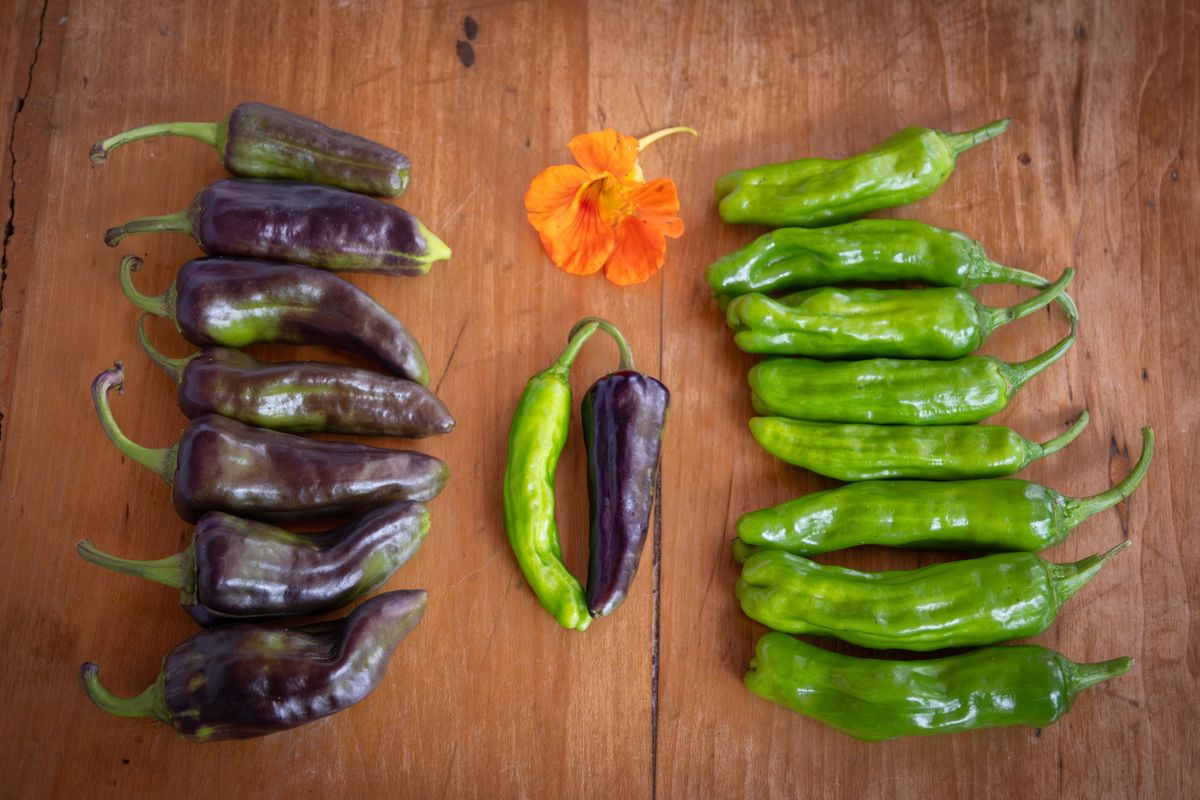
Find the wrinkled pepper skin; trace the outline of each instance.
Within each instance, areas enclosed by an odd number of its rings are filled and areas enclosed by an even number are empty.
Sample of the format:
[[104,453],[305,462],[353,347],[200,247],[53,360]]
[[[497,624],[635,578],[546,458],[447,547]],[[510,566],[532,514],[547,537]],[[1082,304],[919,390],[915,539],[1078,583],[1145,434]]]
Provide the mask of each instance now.
[[873,211],[905,205],[934,193],[953,172],[959,154],[1000,134],[1008,127],[1009,119],[1002,119],[975,130],[962,133],[944,133],[916,126],[902,130],[873,149],[847,159],[835,160],[809,158],[739,170],[720,177],[715,186],[715,198],[721,218],[727,223],[744,223],[774,226],[818,227],[849,220]]
[[898,289],[845,289],[828,287],[806,290],[778,300],[756,293],[736,297],[727,305],[726,316],[737,346],[745,352],[827,358],[862,358],[881,357],[921,359],[959,359],[976,351],[996,328],[1037,311],[1057,298],[1074,277],[1069,268],[1057,282],[1036,296],[1014,306],[999,308],[985,307],[966,291],[952,288]]
[[591,512],[589,562],[586,596],[590,615],[597,618],[612,613],[626,597],[635,574],[647,536],[659,466],[662,435],[670,399],[669,389],[658,380],[628,368],[608,375],[595,382],[582,401],[582,421],[587,457],[589,500]]
[[854,658],[816,647],[775,631],[760,638],[744,682],[752,694],[822,722],[856,738],[871,741],[914,735],[949,733],[1009,725],[1048,726],[1068,711],[1077,695],[1088,687],[1128,672],[1134,663],[1129,657],[1091,664],[1078,664],[1053,651],[1036,645],[988,647],[942,658],[911,661]]
[[120,275],[122,288],[129,299],[145,311],[171,319],[183,336],[196,345],[240,348],[251,344],[272,343],[325,345],[370,356],[394,374],[427,385],[430,373],[419,342],[395,316],[358,287],[331,273],[291,264],[243,259],[202,258],[186,262],[180,269],[173,285],[160,297],[143,296],[132,284],[131,273],[141,267],[139,258],[128,256],[122,259]]
[[786,462],[824,476],[846,481],[904,478],[943,480],[1005,476],[1020,470],[1033,461],[1056,452],[1074,440],[1087,424],[1088,416],[1085,410],[1068,431],[1044,444],[1028,441],[1007,427],[992,425],[890,426],[811,422],[775,417],[757,417],[750,420],[751,434],[766,451]]
[[140,695],[132,698],[116,698],[99,683],[97,664],[88,661],[81,668],[81,680],[86,693],[98,707],[116,716],[153,717],[174,728],[182,737],[200,742],[250,738],[291,729],[345,709],[364,699],[383,679],[395,648],[420,621],[427,605],[426,591],[391,591],[366,600],[344,619],[292,628],[269,627],[245,622],[209,628],[182,642],[165,657],[159,678]]
[[456,422],[440,399],[430,389],[415,382],[345,365],[315,362],[261,362],[233,348],[208,347],[180,360],[164,356],[151,346],[139,323],[139,334],[144,350],[176,381],[178,406],[190,420],[212,412],[250,425],[291,433],[331,433],[418,438],[447,433],[453,429]]
[[317,121],[280,108],[257,102],[245,102],[238,105],[225,120],[215,123],[167,123],[144,126],[120,133],[93,146],[89,155],[94,164],[103,164],[111,150],[130,142],[159,136],[176,135],[197,139],[214,147],[221,156],[227,170],[238,177],[297,180],[335,186],[355,192],[392,197],[401,195],[408,186],[411,168],[409,159],[397,151],[351,133],[330,128]]
[[181,590],[181,606],[201,625],[253,618],[326,613],[339,608],[377,589],[422,546],[429,528],[429,512],[421,503],[400,502],[373,511],[341,527],[318,534],[297,534],[263,523],[211,511],[198,519],[190,548],[178,554],[154,561],[134,561],[113,557],[97,549],[88,539],[80,542],[76,549],[85,560],[115,571],[149,579]]
[[1108,559],[1130,544],[1127,540],[1107,552],[1068,564],[1054,564],[1031,553],[1005,553],[918,568],[871,573],[818,563],[779,550],[765,550],[751,555],[745,562],[735,590],[744,613],[752,619],[785,633],[834,637],[862,647],[919,651],[987,645],[1037,635],[1049,627],[1066,601],[1096,575]]
[[252,427],[211,413],[191,421],[174,447],[148,449],[129,440],[117,426],[106,397],[111,388],[123,388],[123,370],[120,364],[98,375],[92,386],[93,402],[106,434],[123,453],[159,475],[172,487],[174,507],[183,520],[194,523],[206,512],[217,511],[261,521],[289,521],[322,518],[342,518],[401,501],[428,501],[439,493],[450,475],[444,462],[423,453],[386,449],[345,442],[328,442]]
[[803,358],[776,358],[757,363],[748,373],[754,410],[760,415],[829,422],[917,425],[964,424],[980,421],[1006,408],[1017,391],[1030,379],[1060,359],[1075,342],[1075,331],[1044,353],[1021,363],[1007,363],[991,356],[971,356],[955,360],[883,359],[832,362]]
[[300,182],[232,178],[216,181],[200,191],[186,210],[162,216],[141,218],[107,230],[104,242],[114,247],[129,234],[161,232],[183,233],[192,236],[206,254],[286,261],[332,270],[376,272],[413,276],[427,273],[434,262],[450,258],[450,249],[418,220],[399,207],[346,190]]
[[1142,453],[1127,477],[1107,490],[1087,498],[1066,497],[1052,489],[1020,479],[994,479],[959,481],[865,481],[805,495],[773,507],[752,511],[741,516],[736,523],[737,541],[748,548],[778,549],[801,555],[813,555],[866,545],[972,551],[1015,551],[1036,552],[1062,543],[1081,522],[1129,497],[1142,482],[1151,464],[1154,448],[1153,430],[1143,427]]

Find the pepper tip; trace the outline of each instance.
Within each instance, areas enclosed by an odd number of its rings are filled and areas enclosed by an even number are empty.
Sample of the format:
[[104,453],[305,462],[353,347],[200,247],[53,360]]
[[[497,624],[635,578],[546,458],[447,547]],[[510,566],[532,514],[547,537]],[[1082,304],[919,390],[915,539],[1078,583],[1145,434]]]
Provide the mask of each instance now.
[[96,142],[90,149],[89,154],[89,158],[92,164],[99,165],[106,163],[107,155],[107,151],[104,147],[104,142]]

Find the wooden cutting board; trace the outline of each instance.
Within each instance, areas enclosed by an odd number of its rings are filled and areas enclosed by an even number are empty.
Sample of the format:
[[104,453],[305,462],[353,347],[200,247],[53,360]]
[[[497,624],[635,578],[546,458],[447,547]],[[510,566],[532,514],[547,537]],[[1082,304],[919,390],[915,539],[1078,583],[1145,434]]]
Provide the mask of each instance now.
[[[1200,373],[1193,334],[1200,295],[1198,161],[1200,8],[1193,2],[950,3],[946,2],[440,3],[9,0],[1,44],[0,215],[6,219],[0,346],[0,717],[0,794],[15,797],[1025,797],[1184,797],[1198,792],[1197,492]],[[767,457],[747,434],[749,359],[734,348],[701,278],[706,264],[761,232],[721,225],[710,199],[714,178],[735,167],[802,156],[852,154],[911,124],[963,130],[1008,114],[1015,120],[1004,136],[966,155],[942,191],[897,213],[970,233],[999,261],[1051,276],[1074,264],[1082,324],[1079,345],[996,419],[1035,439],[1052,435],[1086,406],[1094,421],[1076,444],[1022,474],[1069,494],[1093,493],[1122,477],[1138,454],[1140,425],[1154,424],[1161,448],[1143,490],[1086,524],[1050,557],[1065,562],[1130,538],[1134,546],[1080,593],[1039,641],[1081,661],[1134,655],[1135,671],[1084,695],[1058,725],[866,745],[748,695],[740,680],[761,628],[739,614],[728,542],[737,515],[828,484]],[[429,614],[396,655],[385,683],[362,705],[317,725],[259,740],[196,746],[155,722],[109,718],[89,703],[77,684],[79,663],[93,658],[113,691],[133,694],[153,680],[165,652],[196,630],[169,590],[92,568],[72,552],[80,537],[127,557],[164,557],[190,540],[161,482],[110,446],[90,410],[88,382],[117,358],[127,363],[127,392],[113,401],[119,422],[142,443],[168,445],[183,425],[168,382],[139,351],[115,273],[121,253],[145,257],[141,286],[159,291],[196,248],[186,237],[140,237],[113,251],[101,242],[104,229],[132,217],[176,210],[223,171],[215,154],[184,139],[131,145],[97,168],[86,159],[92,141],[134,125],[177,119],[216,120],[245,98],[279,104],[396,146],[413,158],[413,185],[401,202],[453,246],[454,258],[419,280],[360,275],[353,278],[405,321],[425,345],[435,385],[460,422],[454,434],[418,445],[450,463],[454,478],[432,507],[433,529],[423,550],[387,585],[429,589]],[[560,630],[535,602],[512,559],[502,530],[499,491],[508,421],[525,379],[553,359],[574,320],[599,313],[625,328],[641,364],[675,392],[665,449],[659,537],[621,611],[582,635]],[[696,126],[702,137],[663,140],[642,159],[647,174],[677,180],[687,234],[671,244],[663,273],[631,289],[566,275],[549,265],[524,217],[522,198],[530,178],[547,165],[567,162],[570,136],[609,125],[636,136],[675,123]],[[576,429],[559,472],[560,519],[569,567],[586,571],[586,507],[581,440]],[[1000,331],[985,350],[1015,360],[1043,350],[1066,330],[1053,309]],[[838,558],[866,568],[912,567],[939,556],[866,550]],[[576,394],[616,362],[614,348],[594,344],[575,369]],[[189,349],[164,323],[152,335],[172,355]],[[990,287],[980,297],[1001,304],[1023,293]]]

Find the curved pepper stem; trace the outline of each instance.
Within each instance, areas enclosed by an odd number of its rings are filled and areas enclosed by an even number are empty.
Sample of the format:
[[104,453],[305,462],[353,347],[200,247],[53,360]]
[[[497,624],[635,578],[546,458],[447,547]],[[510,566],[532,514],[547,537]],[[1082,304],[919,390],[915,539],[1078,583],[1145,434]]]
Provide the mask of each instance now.
[[137,333],[140,344],[149,357],[170,376],[177,385],[182,382],[183,374],[187,364],[199,354],[195,353],[183,358],[174,358],[166,356],[154,347],[144,329],[144,322],[149,312],[140,315],[137,325]]
[[1102,662],[1082,664],[1063,658],[1064,675],[1068,685],[1068,691],[1072,697],[1092,686],[1123,674],[1129,671],[1134,663],[1133,658],[1123,657]]
[[1015,392],[1035,376],[1055,363],[1067,353],[1075,343],[1076,337],[1076,323],[1072,321],[1071,330],[1066,337],[1046,351],[1039,355],[1025,361],[1016,363],[1002,363],[1001,369],[1009,385],[1010,392]]
[[1011,306],[997,308],[993,307],[982,307],[983,322],[982,327],[985,336],[1001,326],[1029,315],[1043,308],[1061,296],[1073,279],[1075,273],[1073,268],[1067,268],[1057,280],[1033,297]]
[[182,233],[195,237],[191,207],[174,213],[162,215],[139,218],[109,229],[105,232],[104,239],[107,246],[114,247],[128,235],[145,233],[164,232]]
[[106,712],[116,716],[141,718],[154,717],[165,723],[170,724],[170,714],[165,703],[165,677],[161,674],[152,685],[135,697],[128,698],[118,697],[110,693],[100,682],[98,677],[99,667],[93,662],[86,662],[82,665],[80,676],[84,690],[93,703]]
[[595,324],[589,324],[581,328],[575,327],[570,333],[567,345],[549,370],[563,373],[568,372],[576,359],[583,346],[599,327]]
[[1006,117],[995,121],[976,129],[959,133],[941,133],[942,137],[955,157],[966,151],[1003,133],[1009,126],[1011,122],[1011,117]]
[[105,163],[109,152],[114,149],[128,143],[145,139],[163,136],[180,136],[198,140],[217,148],[220,135],[220,130],[224,123],[174,122],[149,125],[135,128],[119,133],[93,145],[89,153],[90,160],[97,165]]
[[1057,452],[1068,445],[1078,437],[1086,427],[1090,418],[1085,408],[1078,418],[1066,432],[1044,443],[1035,445],[1039,458],[1047,456]]
[[[979,271],[980,282],[993,283],[1006,283],[1030,288],[1043,289],[1051,285],[1050,281],[1038,274],[1004,265],[988,259],[985,264]],[[1072,297],[1068,293],[1064,292],[1054,299],[1062,308],[1073,323],[1078,320],[1078,308]]]
[[154,581],[173,588],[182,588],[186,582],[186,571],[191,568],[192,560],[189,552],[185,551],[162,559],[142,561],[124,559],[113,556],[100,550],[87,538],[77,543],[76,549],[80,556],[89,562],[104,568],[120,573]]
[[627,340],[616,326],[604,319],[597,317],[585,317],[576,323],[569,334],[569,339],[573,338],[580,330],[589,325],[594,325],[613,338],[619,348],[620,358],[618,369],[632,371],[636,370],[633,354]]
[[132,441],[121,431],[112,414],[107,397],[109,390],[116,388],[123,393],[123,366],[121,362],[115,362],[114,367],[99,374],[94,380],[92,386],[93,403],[100,420],[101,426],[112,442],[128,457],[160,476],[168,485],[172,485],[176,464],[176,446],[155,449],[147,448]]
[[1073,563],[1063,564],[1047,563],[1046,567],[1054,593],[1056,604],[1061,608],[1063,604],[1097,574],[1107,561],[1126,548],[1131,543],[1127,540],[1102,553],[1093,555]]
[[149,296],[142,293],[132,284],[132,273],[139,270],[142,264],[142,260],[135,256],[124,256],[121,261],[119,275],[120,284],[123,292],[132,303],[144,311],[162,317],[173,319],[174,315],[171,308],[171,290],[156,296]]
[[1089,497],[1079,498],[1065,498],[1065,515],[1068,531],[1094,514],[1112,507],[1130,496],[1138,487],[1147,473],[1153,456],[1155,439],[1153,429],[1147,426],[1142,428],[1143,442],[1140,457],[1127,476],[1108,490]]

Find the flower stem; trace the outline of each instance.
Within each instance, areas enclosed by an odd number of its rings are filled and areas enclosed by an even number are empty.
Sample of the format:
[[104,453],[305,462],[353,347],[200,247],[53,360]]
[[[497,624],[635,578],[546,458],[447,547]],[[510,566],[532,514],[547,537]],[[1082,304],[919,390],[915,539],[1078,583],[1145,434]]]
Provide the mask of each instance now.
[[639,151],[643,150],[650,145],[662,138],[678,133],[687,133],[698,137],[698,132],[692,128],[684,126],[674,126],[651,133],[643,137],[638,140]]

